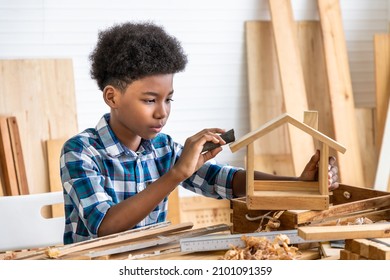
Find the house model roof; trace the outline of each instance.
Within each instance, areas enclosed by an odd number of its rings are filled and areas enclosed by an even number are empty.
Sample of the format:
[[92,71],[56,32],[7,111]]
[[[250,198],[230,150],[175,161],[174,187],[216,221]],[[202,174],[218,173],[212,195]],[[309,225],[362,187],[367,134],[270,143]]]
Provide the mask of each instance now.
[[301,122],[294,118],[289,114],[285,113],[274,119],[266,123],[262,126],[255,130],[247,134],[238,140],[234,142],[229,145],[232,152],[235,152],[251,143],[275,129],[280,126],[287,123],[293,125],[298,128],[309,134],[317,140],[326,144],[330,147],[342,153],[345,153],[346,148],[334,140],[325,135],[302,122]]

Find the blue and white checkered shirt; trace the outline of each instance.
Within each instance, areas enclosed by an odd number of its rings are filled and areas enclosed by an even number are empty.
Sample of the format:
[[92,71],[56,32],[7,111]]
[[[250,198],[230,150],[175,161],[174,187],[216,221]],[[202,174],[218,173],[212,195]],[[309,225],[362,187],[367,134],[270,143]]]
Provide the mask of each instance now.
[[[140,192],[171,169],[178,159],[184,146],[174,142],[170,136],[161,133],[151,140],[143,140],[137,152],[132,151],[120,143],[108,124],[110,115],[106,114],[101,119],[95,129],[90,128],[69,139],[63,146],[60,162],[61,168],[61,178],[64,191],[65,213],[66,222],[64,236],[64,245],[97,237],[98,229],[108,209],[112,206]],[[218,164],[213,161],[209,161],[190,177],[182,183],[183,187],[196,193],[218,199],[232,199],[232,178],[238,168]],[[137,228],[165,221],[167,212],[167,196],[149,215],[133,228]]]

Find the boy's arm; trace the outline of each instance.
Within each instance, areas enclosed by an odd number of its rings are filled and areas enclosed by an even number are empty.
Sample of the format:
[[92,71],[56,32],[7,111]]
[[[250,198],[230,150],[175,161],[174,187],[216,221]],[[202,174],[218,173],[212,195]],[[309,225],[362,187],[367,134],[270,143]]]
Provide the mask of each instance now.
[[151,213],[156,206],[178,186],[183,179],[181,175],[176,172],[175,169],[172,169],[135,196],[130,197],[118,204],[114,205],[108,210],[99,227],[98,232],[98,236],[102,236],[127,230],[133,227]]
[[216,129],[206,129],[187,139],[179,159],[172,169],[151,184],[141,192],[134,196],[126,199],[118,204],[114,205],[108,210],[99,227],[98,232],[98,236],[102,236],[126,230],[133,227],[151,213],[155,207],[179,185],[183,181],[189,177],[207,161],[215,157],[223,149],[219,147],[205,153],[201,153],[205,143],[211,141],[217,144],[225,145],[225,141],[216,133],[221,133],[225,131]]

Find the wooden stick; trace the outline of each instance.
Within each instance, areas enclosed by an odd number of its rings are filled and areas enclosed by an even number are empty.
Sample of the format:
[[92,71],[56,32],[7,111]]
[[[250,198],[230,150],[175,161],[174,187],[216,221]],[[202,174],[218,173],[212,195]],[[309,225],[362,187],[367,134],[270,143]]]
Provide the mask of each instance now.
[[19,191],[15,168],[14,161],[12,153],[12,148],[11,144],[9,131],[8,127],[7,118],[5,117],[0,117],[0,160],[2,169],[2,173],[4,178],[4,184],[6,195],[20,195]]
[[375,238],[390,237],[390,223],[377,223],[375,224],[354,225],[332,226],[314,226],[298,227],[298,235],[306,240],[341,240],[346,239],[369,238]]
[[9,130],[10,138],[11,145],[15,168],[16,177],[18,184],[19,194],[26,195],[30,193],[29,191],[27,178],[25,165],[21,141],[20,136],[19,129],[16,117],[8,117],[7,120]]

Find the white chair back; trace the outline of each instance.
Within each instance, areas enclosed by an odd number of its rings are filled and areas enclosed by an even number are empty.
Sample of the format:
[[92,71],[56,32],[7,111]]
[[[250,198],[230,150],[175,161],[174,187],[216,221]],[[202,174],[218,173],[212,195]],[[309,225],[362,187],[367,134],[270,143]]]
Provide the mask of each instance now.
[[37,248],[63,244],[63,237],[65,221],[64,217],[46,218],[42,216],[42,208],[47,205],[63,203],[63,193],[59,191],[55,192],[15,196],[8,196],[0,197],[0,252],[14,250]]

